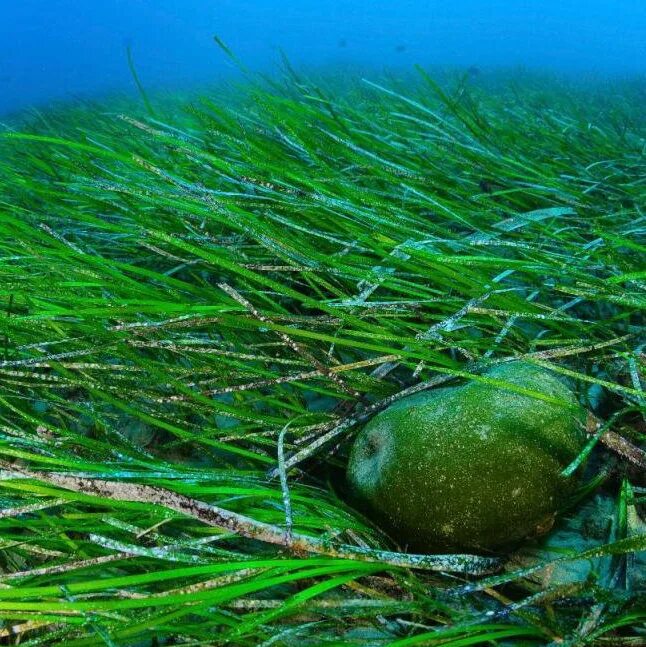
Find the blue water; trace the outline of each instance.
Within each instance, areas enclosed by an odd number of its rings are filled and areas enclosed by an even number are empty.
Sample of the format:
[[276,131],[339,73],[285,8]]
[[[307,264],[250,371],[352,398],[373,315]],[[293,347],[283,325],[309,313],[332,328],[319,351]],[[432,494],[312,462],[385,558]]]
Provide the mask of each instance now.
[[215,80],[233,72],[211,38],[217,33],[250,68],[267,70],[275,64],[281,47],[295,64],[327,65],[341,62],[375,66],[458,65],[488,68],[519,65],[574,74],[627,75],[646,74],[646,0],[440,0],[0,0],[0,113],[61,99],[134,89],[124,53],[130,43],[141,78],[146,87],[172,89]]

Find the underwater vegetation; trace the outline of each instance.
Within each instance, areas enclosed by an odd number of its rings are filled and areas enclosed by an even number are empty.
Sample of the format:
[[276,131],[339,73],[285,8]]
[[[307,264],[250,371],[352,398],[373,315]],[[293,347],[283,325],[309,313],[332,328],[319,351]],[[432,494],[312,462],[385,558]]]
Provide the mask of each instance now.
[[[0,641],[30,646],[161,645],[642,645],[646,640],[644,392],[644,83],[629,81],[594,85],[519,74],[414,75],[353,78],[331,72],[308,76],[287,66],[282,75],[217,89],[200,98],[145,95],[142,101],[110,99],[17,116],[0,134]],[[516,386],[506,367],[513,360],[569,389],[586,416],[581,441],[559,453],[560,478],[578,477],[549,533],[502,549],[409,553],[403,537],[389,536],[352,497],[345,479],[349,452],[361,429],[404,398],[435,398],[438,389],[503,390],[511,401],[545,402],[542,390]]]

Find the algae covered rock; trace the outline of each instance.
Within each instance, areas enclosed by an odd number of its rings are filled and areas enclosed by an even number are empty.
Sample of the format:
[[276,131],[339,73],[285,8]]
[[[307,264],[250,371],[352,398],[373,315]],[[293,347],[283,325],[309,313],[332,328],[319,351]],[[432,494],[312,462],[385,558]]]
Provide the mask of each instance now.
[[548,531],[561,504],[571,490],[572,480],[563,478],[560,473],[578,454],[585,440],[585,412],[567,386],[550,371],[523,362],[509,362],[493,369],[484,375],[499,383],[472,381],[461,387],[436,389],[402,399],[373,418],[359,434],[351,451],[348,466],[348,478],[352,491],[371,513],[403,546],[417,550],[459,550],[490,551]]

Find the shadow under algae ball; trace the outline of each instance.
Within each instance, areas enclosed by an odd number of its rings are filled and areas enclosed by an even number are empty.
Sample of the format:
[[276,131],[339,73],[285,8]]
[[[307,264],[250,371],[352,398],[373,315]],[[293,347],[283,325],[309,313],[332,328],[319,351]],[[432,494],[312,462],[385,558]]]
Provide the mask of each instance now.
[[496,367],[485,373],[487,377],[540,395],[524,394],[503,385],[473,381],[461,387],[435,389],[402,399],[373,418],[359,434],[351,451],[348,468],[348,480],[355,495],[368,507],[372,514],[403,546],[417,550],[468,550],[485,553],[549,531],[563,501],[571,491],[574,481],[561,476],[561,471],[577,456],[585,441],[585,412],[569,388],[550,371],[522,362],[510,362]]

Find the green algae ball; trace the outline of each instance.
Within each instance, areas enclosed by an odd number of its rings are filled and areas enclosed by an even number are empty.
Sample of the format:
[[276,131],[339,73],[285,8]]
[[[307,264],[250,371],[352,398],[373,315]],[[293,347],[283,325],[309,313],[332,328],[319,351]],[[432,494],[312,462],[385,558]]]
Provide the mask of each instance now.
[[[577,455],[585,442],[585,412],[567,386],[550,371],[522,362],[508,362],[484,374],[502,384],[473,381],[461,387],[436,389],[402,399],[373,418],[359,434],[351,450],[348,467],[348,481],[354,494],[368,509],[373,517],[406,548],[425,551],[462,550],[485,552],[500,549],[549,530],[562,502],[571,491],[573,481],[559,474]],[[549,401],[505,387],[503,383],[546,396]]]

